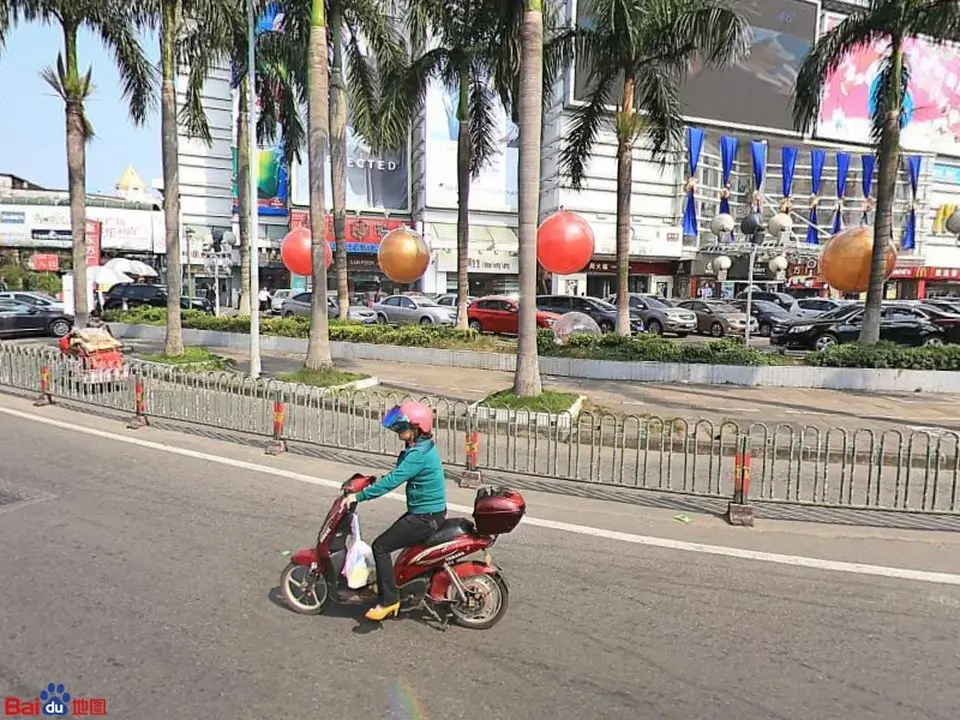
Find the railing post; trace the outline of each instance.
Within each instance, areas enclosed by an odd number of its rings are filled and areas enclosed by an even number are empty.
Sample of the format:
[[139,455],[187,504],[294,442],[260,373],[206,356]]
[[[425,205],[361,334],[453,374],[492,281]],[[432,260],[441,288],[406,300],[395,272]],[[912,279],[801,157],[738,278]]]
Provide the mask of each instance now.
[[50,390],[51,378],[51,372],[49,366],[45,364],[40,367],[39,382],[39,394],[34,403],[35,406],[44,406],[53,404],[52,394]]
[[734,479],[734,487],[733,498],[728,504],[726,519],[730,525],[752,527],[754,523],[754,516],[753,509],[749,502],[749,493],[751,458],[751,450],[749,436],[741,435],[738,439],[738,444],[735,456]]
[[267,455],[279,455],[287,450],[286,442],[283,438],[285,419],[285,405],[279,390],[274,401],[273,408],[273,434],[271,439],[267,444],[265,451]]
[[467,419],[467,426],[465,432],[465,468],[461,475],[459,482],[459,487],[472,489],[479,488],[482,484],[481,473],[478,466],[479,444],[479,433],[474,427],[474,415],[468,412]]
[[134,376],[134,389],[135,415],[127,425],[128,429],[139,429],[148,426],[148,420],[146,414],[145,399],[145,395],[143,379],[140,375],[135,373]]

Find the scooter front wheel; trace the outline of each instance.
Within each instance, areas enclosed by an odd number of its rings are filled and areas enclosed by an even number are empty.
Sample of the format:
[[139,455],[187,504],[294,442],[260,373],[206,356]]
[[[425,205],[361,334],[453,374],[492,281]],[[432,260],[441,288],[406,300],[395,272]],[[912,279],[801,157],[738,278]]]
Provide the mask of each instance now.
[[318,615],[323,613],[329,600],[329,593],[327,583],[323,576],[310,568],[312,566],[289,563],[282,573],[280,583],[280,589],[286,605],[293,611],[299,614],[310,615]]
[[455,597],[450,607],[455,622],[465,628],[481,630],[493,627],[505,614],[508,604],[508,591],[505,581],[497,574],[479,574],[461,579],[467,597],[465,601],[456,596],[456,591],[450,588]]

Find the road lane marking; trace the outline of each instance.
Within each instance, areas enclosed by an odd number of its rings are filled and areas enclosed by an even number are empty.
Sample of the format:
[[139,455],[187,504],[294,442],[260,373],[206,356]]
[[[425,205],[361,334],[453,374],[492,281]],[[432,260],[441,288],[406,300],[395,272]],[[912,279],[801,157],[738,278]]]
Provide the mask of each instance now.
[[[858,563],[729,547],[627,533],[605,529],[527,516],[524,520],[524,524],[563,532],[638,545],[807,568],[930,583],[960,586],[960,574],[955,574]],[[287,479],[336,490],[341,487],[341,482],[313,476],[297,472],[232,458],[73,424],[12,409],[0,407],[0,414],[6,415],[74,432],[143,448]],[[459,513],[471,514],[473,507],[451,504],[447,508]],[[384,496],[396,501],[405,502],[405,497],[396,491]]]

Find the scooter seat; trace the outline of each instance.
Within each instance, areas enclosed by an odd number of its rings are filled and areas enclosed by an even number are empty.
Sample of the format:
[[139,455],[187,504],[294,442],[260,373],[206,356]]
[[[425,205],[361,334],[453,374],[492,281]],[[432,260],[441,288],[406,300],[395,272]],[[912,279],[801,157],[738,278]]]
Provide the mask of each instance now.
[[475,532],[475,527],[473,523],[469,518],[447,518],[444,523],[433,535],[429,537],[425,543],[426,546],[433,546],[448,542],[469,533]]

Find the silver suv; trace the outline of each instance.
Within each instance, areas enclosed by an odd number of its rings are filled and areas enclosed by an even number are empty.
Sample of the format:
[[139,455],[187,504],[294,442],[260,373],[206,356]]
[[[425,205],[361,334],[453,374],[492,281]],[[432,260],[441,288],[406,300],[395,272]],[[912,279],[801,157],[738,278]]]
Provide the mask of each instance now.
[[[653,334],[674,334],[680,337],[696,332],[697,326],[696,314],[689,310],[675,307],[662,298],[654,295],[634,293],[629,293],[629,302],[631,310],[639,313],[643,319],[647,332]],[[606,300],[616,306],[617,296],[613,295]]]

